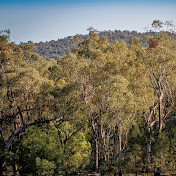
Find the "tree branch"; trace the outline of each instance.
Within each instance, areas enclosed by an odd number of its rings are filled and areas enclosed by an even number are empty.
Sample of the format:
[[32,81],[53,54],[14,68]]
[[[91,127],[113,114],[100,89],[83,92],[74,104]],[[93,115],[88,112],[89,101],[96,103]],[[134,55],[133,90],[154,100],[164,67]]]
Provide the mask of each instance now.
[[[42,121],[40,120],[36,120],[33,122],[29,124],[24,124],[23,126],[19,127],[15,130],[13,131],[11,135],[8,139],[5,145],[6,150],[8,150],[12,142],[17,135],[23,132],[23,131],[31,126],[38,125],[36,124],[41,124],[48,123],[57,119],[59,117],[56,117],[52,119],[47,119]],[[63,116],[62,117],[58,120],[62,120]]]

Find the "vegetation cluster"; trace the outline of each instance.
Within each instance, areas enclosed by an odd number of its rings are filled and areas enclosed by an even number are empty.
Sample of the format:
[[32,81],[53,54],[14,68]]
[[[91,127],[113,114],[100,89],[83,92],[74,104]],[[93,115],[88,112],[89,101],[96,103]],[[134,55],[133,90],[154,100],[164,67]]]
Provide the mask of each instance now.
[[[57,59],[58,56],[63,56],[69,54],[75,46],[76,45],[72,42],[74,38],[81,38],[79,39],[83,41],[86,40],[88,37],[88,35],[77,35],[75,36],[70,36],[63,39],[58,39],[57,41],[53,40],[46,42],[33,43],[32,41],[28,41],[28,44],[33,44],[37,47],[36,48],[35,52],[44,57],[47,59],[49,58],[53,58]],[[132,38],[140,38],[142,42],[145,47],[147,46],[147,43],[144,38],[147,36],[155,36],[156,34],[156,32],[152,31],[141,33],[140,33],[136,31],[131,31],[131,32],[127,30],[124,31],[117,30],[113,31],[106,31],[98,32],[99,35],[102,40],[103,37],[107,37],[108,38],[108,42],[111,44],[116,40],[122,40],[126,42],[129,47],[129,43]],[[176,35],[174,35],[174,38],[176,38]]]
[[[17,45],[9,40],[10,35],[8,30],[1,31],[0,40],[0,175],[55,176],[60,175],[64,176],[95,172],[104,175],[110,173],[116,175],[120,172],[125,173],[153,173],[158,166],[164,174],[173,174],[176,169],[176,75],[176,41],[173,34],[162,30],[162,24],[158,21],[154,21],[152,26],[161,30],[155,35],[148,35],[142,40],[136,37],[130,39],[129,44],[122,40],[108,41],[108,37],[100,37],[99,33],[91,29],[85,41],[77,37],[73,39],[74,47],[69,54],[52,59],[47,59],[37,54],[35,45],[30,43]],[[145,39],[146,46],[142,45]]]

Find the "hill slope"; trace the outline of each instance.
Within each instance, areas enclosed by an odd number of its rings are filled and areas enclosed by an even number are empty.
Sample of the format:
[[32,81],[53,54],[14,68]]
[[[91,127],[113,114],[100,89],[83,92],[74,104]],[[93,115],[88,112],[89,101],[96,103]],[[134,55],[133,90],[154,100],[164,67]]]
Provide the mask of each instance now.
[[[35,44],[37,48],[36,52],[42,56],[49,58],[56,58],[59,56],[63,56],[71,52],[71,50],[73,47],[72,41],[73,37],[74,36],[70,36],[63,39],[59,39],[55,41],[53,40],[46,42],[35,43]],[[131,32],[126,30],[124,31],[116,30],[114,31],[107,31],[99,32],[100,37],[101,39],[104,35],[105,36],[108,38],[109,43],[111,43],[115,40],[123,40],[128,44],[131,38],[137,37],[143,40],[145,36],[150,35],[155,35],[155,33],[153,32],[140,33],[136,31],[131,31]],[[87,39],[87,35],[77,35],[83,40]],[[145,46],[145,43],[144,44]]]

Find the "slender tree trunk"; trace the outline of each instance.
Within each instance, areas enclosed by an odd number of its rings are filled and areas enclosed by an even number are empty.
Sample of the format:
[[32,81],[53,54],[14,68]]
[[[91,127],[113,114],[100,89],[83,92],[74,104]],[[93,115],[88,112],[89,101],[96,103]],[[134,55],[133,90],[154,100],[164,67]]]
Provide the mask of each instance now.
[[161,77],[162,74],[161,65],[159,67],[160,74],[159,72],[159,81],[158,85],[159,89],[158,100],[158,104],[159,120],[159,131],[160,143],[159,141],[160,145],[159,143],[160,147],[160,168],[162,165],[162,148],[161,150],[162,144],[162,134],[163,118],[163,109],[162,102],[164,95],[162,82]]
[[107,156],[106,143],[106,134],[102,124],[101,125],[101,136],[103,144],[103,148],[104,158],[105,164],[107,161]]
[[162,124],[163,118],[162,120],[163,113],[162,102],[164,94],[163,89],[162,77],[161,76],[162,74],[161,65],[159,65],[159,72],[158,87],[158,92],[159,90],[158,95],[158,104],[159,118],[159,133],[161,133],[162,129]]
[[95,142],[96,154],[96,171],[98,174],[99,164],[99,153],[98,144],[98,140],[96,136]]
[[[3,168],[4,160],[4,156],[5,155],[1,154],[0,159],[0,175],[3,175]],[[2,148],[5,148],[5,144],[4,139],[1,128],[0,127],[0,132],[1,144],[0,144]],[[2,150],[2,152],[3,152],[3,151]]]
[[3,163],[4,159],[3,157],[0,157],[0,175],[2,176],[3,174],[3,167],[4,161]]
[[135,175],[137,176],[137,162],[136,159],[137,161],[136,156],[136,152],[135,154]]
[[93,136],[95,144],[95,170],[98,174],[99,168],[99,153],[98,138],[98,133],[96,129],[96,124],[93,116],[91,122],[93,132]]
[[147,166],[149,167],[150,166],[151,158],[151,131],[149,127],[148,129],[149,135],[147,147]]
[[151,139],[150,128],[148,129],[149,131],[149,136],[147,146],[147,174],[148,176],[148,171],[150,166],[151,160]]
[[108,131],[107,136],[106,146],[107,156],[107,162],[109,162],[109,156],[110,158],[109,154],[110,156],[109,149],[109,145],[110,133]]
[[114,127],[113,133],[114,147],[113,153],[114,159],[114,176],[117,176],[116,165],[116,127]]
[[119,127],[119,174],[121,171],[121,162],[122,148],[122,144],[121,141],[122,143],[121,134],[121,129]]
[[[19,176],[18,167],[16,163],[13,163],[13,176]],[[15,131],[18,127],[17,123],[14,121],[14,129]],[[19,135],[18,133],[18,137],[19,139]]]
[[13,176],[19,176],[18,168],[17,164],[14,163],[13,168]]
[[162,129],[162,123],[163,119],[162,118],[163,114],[162,103],[163,96],[163,92],[161,90],[159,97],[158,96],[159,100],[158,108],[159,114],[159,133],[161,133]]
[[[105,166],[104,164],[104,169],[106,172],[107,168],[107,152],[106,143],[109,141],[106,141],[106,133],[104,129],[102,123],[101,126],[101,134],[103,145],[103,150],[104,156],[102,158],[104,161]],[[100,164],[101,166],[101,163]]]

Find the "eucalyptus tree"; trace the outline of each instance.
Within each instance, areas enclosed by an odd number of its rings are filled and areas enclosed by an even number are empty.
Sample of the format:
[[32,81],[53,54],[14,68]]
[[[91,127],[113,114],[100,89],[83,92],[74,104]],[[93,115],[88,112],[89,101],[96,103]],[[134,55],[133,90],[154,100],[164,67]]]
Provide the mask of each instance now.
[[131,67],[133,75],[131,78],[134,80],[131,80],[132,84],[132,88],[133,92],[134,90],[137,97],[138,107],[140,109],[140,113],[139,116],[143,116],[144,119],[146,124],[147,132],[147,163],[149,167],[151,160],[151,143],[152,133],[152,129],[155,124],[156,120],[155,115],[156,117],[156,110],[157,106],[156,101],[156,97],[154,94],[154,90],[149,86],[148,79],[148,74],[146,70],[146,68],[142,61],[144,56],[146,52],[146,48],[143,47],[142,44],[141,40],[137,38],[133,38],[132,40],[131,38],[129,50],[132,59],[132,63],[133,63]]
[[152,37],[148,39],[149,43],[149,48],[146,49],[146,54],[143,59],[143,63],[145,66],[148,73],[148,77],[150,86],[154,89],[154,92],[158,99],[155,103],[158,103],[158,112],[159,128],[159,132],[161,132],[163,127],[163,122],[171,111],[165,111],[166,107],[167,106],[168,106],[165,101],[167,100],[170,105],[174,104],[173,99],[173,89],[175,85],[175,63],[176,65],[175,59],[176,45],[175,40],[173,40],[171,36],[167,35],[164,31],[156,37]]
[[[104,57],[101,50],[101,49],[98,48],[102,46],[100,45],[99,44],[100,40],[98,35],[91,31],[90,33],[90,37],[79,45],[77,49],[70,54],[63,58],[64,65],[63,68],[66,72],[65,74],[69,80],[76,83],[77,89],[79,94],[82,98],[82,102],[85,102],[82,106],[86,109],[85,114],[90,122],[92,130],[93,139],[95,143],[95,151],[96,169],[98,172],[99,162],[98,164],[99,158],[99,135],[97,129],[98,131],[98,119],[100,112],[96,105],[97,105],[97,100],[95,100],[96,96],[97,89],[101,80],[102,76],[102,71],[101,66],[102,68],[104,64],[103,61]],[[107,41],[105,41],[105,45],[108,45]]]
[[[136,70],[138,70],[138,79],[140,82],[140,84],[136,84],[142,86],[141,92],[142,94],[138,96],[141,98],[143,103],[141,107],[141,112],[142,112],[147,125],[147,131],[148,136],[147,143],[147,162],[149,167],[151,161],[151,157],[152,149],[151,151],[152,139],[152,131],[154,131],[154,126],[158,125],[158,133],[161,134],[164,124],[171,115],[172,117],[174,104],[173,92],[175,89],[175,77],[174,79],[175,71],[175,48],[176,44],[174,38],[173,40],[172,35],[168,35],[167,32],[161,32],[154,36],[149,36],[145,38],[148,44],[148,47],[143,47],[139,39],[132,39],[130,45],[130,49],[133,54],[133,58],[135,59],[133,63],[137,64]],[[160,21],[154,21],[152,25],[156,28],[161,28],[164,23],[160,23]],[[143,75],[140,80],[140,74]],[[134,70],[136,68],[131,68]]]
[[[121,161],[122,143],[124,149],[127,142],[127,137],[130,128],[134,122],[136,109],[135,96],[133,96],[133,92],[130,88],[131,85],[130,68],[128,57],[129,53],[125,42],[116,41],[112,44],[107,43],[107,38],[100,39],[97,33],[91,30],[88,39],[80,43],[77,48],[73,50],[73,52],[64,57],[59,59],[58,61],[62,66],[68,80],[76,84],[77,88],[77,93],[81,96],[84,103],[85,112],[92,129],[93,146],[95,146],[94,152],[96,172],[97,170],[97,173],[103,160],[106,164],[110,159],[115,158],[115,164],[116,162],[116,155],[115,153],[117,146],[116,140],[113,147],[111,142],[113,134],[116,139],[116,133],[118,133],[119,139],[119,171],[121,168]],[[111,151],[114,151],[114,156],[110,156]],[[118,127],[118,131],[114,130]],[[129,74],[126,73],[127,70]]]
[[[148,44],[148,47],[142,47],[142,44],[139,48],[139,41],[134,45],[130,48],[135,52],[135,54],[139,64],[143,66],[141,73],[143,77],[143,81],[145,93],[145,96],[142,97],[148,102],[145,102],[145,106],[142,107],[143,111],[143,115],[147,124],[148,137],[147,152],[147,162],[149,167],[151,160],[151,154],[152,152],[151,147],[152,143],[151,139],[153,134],[152,133],[154,130],[154,126],[158,125],[158,132],[161,137],[162,130],[166,123],[168,118],[173,116],[173,109],[175,102],[173,97],[175,88],[175,77],[174,79],[175,71],[175,54],[176,44],[174,39],[171,33],[161,31],[155,36],[149,36],[145,38]],[[152,25],[155,28],[161,29],[164,25],[164,23],[159,21],[155,20]],[[159,145],[157,145],[161,147],[162,140],[160,140]],[[159,151],[160,159],[162,154]],[[168,21],[166,24],[171,25]],[[134,38],[133,41],[134,44]],[[157,142],[156,138],[155,139]]]
[[[21,133],[26,129],[31,126],[36,125],[40,123],[48,123],[53,120],[61,119],[63,115],[59,115],[57,109],[52,108],[56,101],[51,91],[55,88],[54,81],[49,79],[45,77],[45,72],[49,66],[53,65],[53,62],[48,62],[33,52],[34,48],[31,44],[22,45],[18,45],[8,40],[9,36],[5,34],[0,36],[0,62],[1,66],[0,71],[0,93],[1,97],[0,102],[0,117],[1,121],[0,126],[1,138],[3,145],[2,144],[1,174],[2,174],[6,164],[5,160],[7,151],[11,151],[15,149],[14,153],[18,156],[18,145],[21,138]],[[13,169],[14,174],[19,172],[16,164],[14,164]],[[18,139],[16,143],[14,143],[14,139]],[[43,120],[42,116],[48,117]]]

